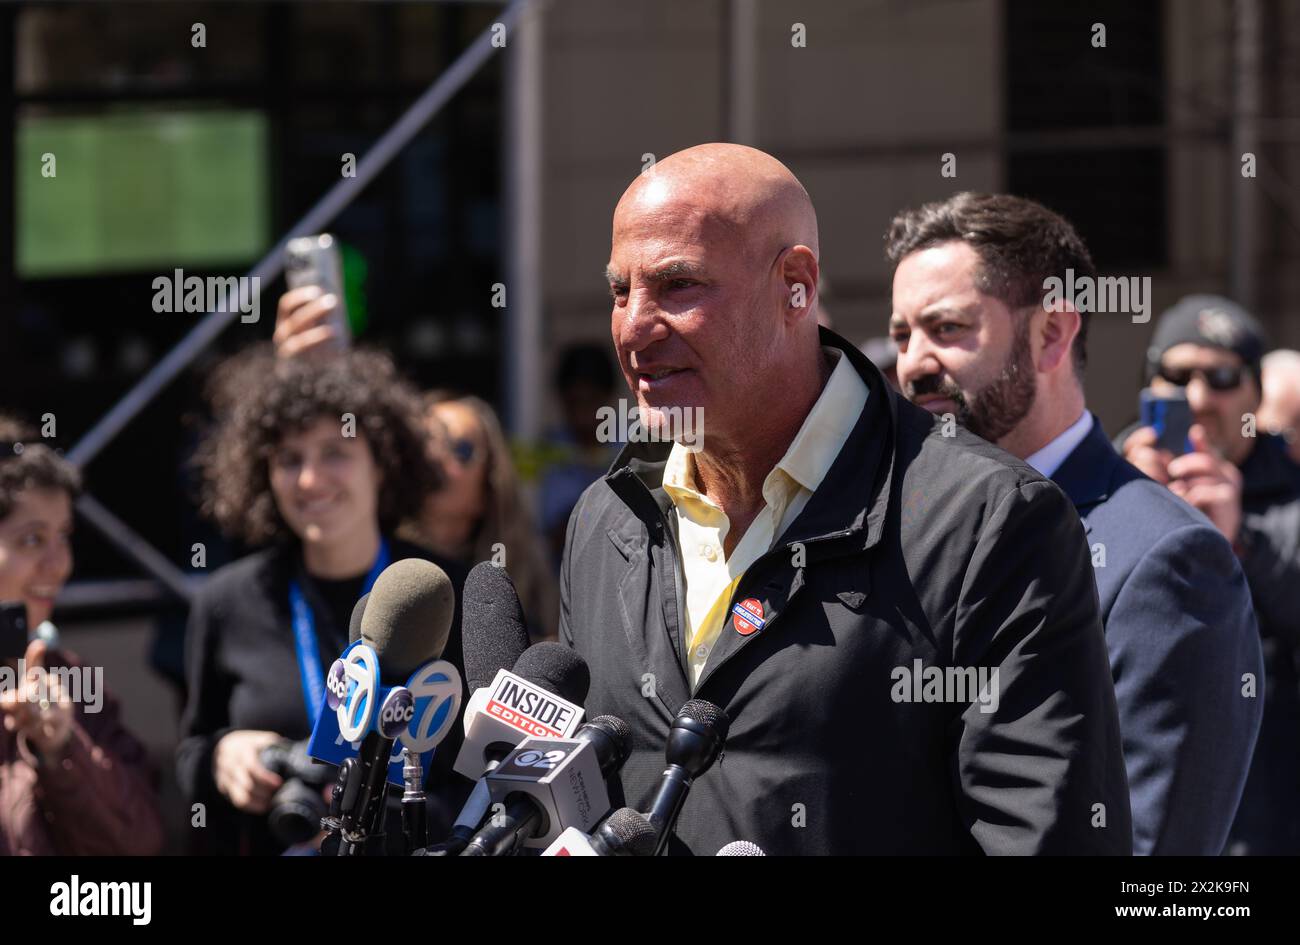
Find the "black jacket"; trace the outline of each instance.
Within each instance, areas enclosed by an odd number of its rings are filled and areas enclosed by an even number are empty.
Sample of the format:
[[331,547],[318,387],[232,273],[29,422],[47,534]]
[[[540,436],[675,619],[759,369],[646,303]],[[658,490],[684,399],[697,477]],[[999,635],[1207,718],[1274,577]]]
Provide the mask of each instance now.
[[[181,739],[176,753],[179,786],[189,802],[206,804],[207,827],[194,830],[193,849],[209,853],[266,855],[279,853],[283,848],[270,831],[266,818],[238,811],[216,790],[212,769],[212,753],[217,741],[230,730],[250,729],[273,731],[295,741],[309,737],[314,721],[307,716],[296,654],[288,596],[290,580],[296,576],[314,613],[322,666],[327,668],[347,644],[349,603],[341,610],[333,604],[323,582],[312,581],[303,570],[298,544],[266,548],[221,568],[204,584],[192,605],[187,629],[186,656],[189,699],[181,722]],[[413,544],[389,539],[392,561],[415,557],[432,560],[447,572],[456,590],[457,607],[443,657],[464,673],[460,633],[460,599],[465,571]],[[467,793],[461,779],[449,771],[464,732],[457,724],[437,750],[430,775],[430,792],[442,799],[442,808],[453,808]],[[353,602],[360,592],[363,579],[356,580]],[[435,809],[432,830],[441,829]]]
[[[678,823],[675,850],[709,855],[736,838],[754,841],[771,854],[932,853],[1130,853],[1130,807],[1115,702],[1090,559],[1078,517],[1061,490],[1001,450],[961,430],[946,438],[930,414],[898,398],[871,363],[843,339],[823,329],[822,342],[843,350],[871,390],[863,413],[821,486],[773,549],[749,567],[732,601],[761,600],[766,626],[747,637],[726,626],[693,694],[723,707],[731,721],[724,756],[694,783]],[[570,519],[561,579],[561,638],[587,659],[593,675],[587,713],[620,715],[634,730],[634,750],[621,775],[625,803],[646,811],[660,777],[669,724],[690,693],[683,652],[683,585],[669,500],[660,483],[669,444],[633,444],[585,494]],[[946,701],[900,701],[916,659],[924,667],[997,669],[996,711],[949,688]]]
[[1233,852],[1278,855],[1300,855],[1300,674],[1297,670],[1300,659],[1300,469],[1287,457],[1283,442],[1276,436],[1262,435],[1241,467],[1243,482],[1243,518],[1238,541],[1241,562],[1250,587],[1260,627],[1265,665],[1264,715],[1252,767],[1228,844]]

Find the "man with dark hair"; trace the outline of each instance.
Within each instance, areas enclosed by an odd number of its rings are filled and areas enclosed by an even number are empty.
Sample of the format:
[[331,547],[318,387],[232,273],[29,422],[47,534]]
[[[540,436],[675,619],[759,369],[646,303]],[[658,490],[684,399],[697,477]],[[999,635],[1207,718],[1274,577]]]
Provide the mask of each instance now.
[[[633,750],[621,772],[622,802],[645,811],[662,777],[666,740],[677,712],[692,697],[715,703],[730,720],[723,756],[697,777],[675,827],[671,849],[708,855],[740,836],[775,854],[942,853],[1130,853],[1132,832],[1115,703],[1082,528],[1062,491],[1013,458],[964,431],[945,438],[930,415],[901,399],[855,345],[816,323],[819,277],[817,220],[809,195],[787,167],[765,153],[738,145],[709,143],[666,157],[631,183],[615,209],[609,262],[610,326],[618,360],[652,440],[631,441],[606,476],[586,489],[569,522],[561,580],[561,636],[591,668],[588,714],[615,713],[633,728]],[[692,415],[704,421],[699,439],[688,432]]]
[[1260,700],[1243,692],[1247,676],[1258,680],[1261,666],[1260,645],[1247,584],[1229,545],[1206,518],[1121,459],[1086,408],[1082,374],[1087,317],[1070,299],[1044,304],[1048,279],[1072,280],[1077,287],[1097,274],[1086,247],[1069,222],[1037,203],[1012,196],[965,193],[897,215],[886,236],[886,255],[894,265],[892,335],[899,347],[898,376],[904,394],[954,427],[959,423],[1007,450],[1061,487],[1074,503],[1088,534],[1114,682],[1131,797],[1134,852],[1144,854],[1220,854],[1241,795],[1261,715]]
[[1189,434],[1194,449],[1177,457],[1157,446],[1155,431],[1146,427],[1122,434],[1119,439],[1128,461],[1206,515],[1235,548],[1251,591],[1262,640],[1264,658],[1263,719],[1254,758],[1230,838],[1229,852],[1245,854],[1300,855],[1300,682],[1296,660],[1300,657],[1300,469],[1290,460],[1284,438],[1267,431],[1264,417],[1254,417],[1261,405],[1261,370],[1267,343],[1261,326],[1249,312],[1231,300],[1214,295],[1186,296],[1159,317],[1147,355],[1146,372],[1152,391],[1159,395],[1184,393],[1195,422]]

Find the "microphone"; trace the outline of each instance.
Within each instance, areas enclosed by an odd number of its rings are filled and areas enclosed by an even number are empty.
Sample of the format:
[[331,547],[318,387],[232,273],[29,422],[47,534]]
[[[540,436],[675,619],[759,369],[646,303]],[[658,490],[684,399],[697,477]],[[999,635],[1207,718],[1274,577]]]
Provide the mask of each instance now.
[[466,687],[472,692],[490,685],[499,671],[513,668],[529,645],[525,617],[514,585],[506,570],[486,561],[473,566],[465,581],[462,596],[462,634]]
[[729,720],[721,708],[704,700],[693,699],[685,703],[672,723],[665,750],[668,766],[663,772],[660,785],[652,803],[649,818],[657,832],[654,855],[662,855],[693,781],[710,768],[722,750],[729,727]]
[[360,638],[361,630],[361,623],[370,592],[367,592],[358,599],[354,606],[350,617],[348,638],[349,644],[356,642]]
[[[357,600],[349,622],[350,644],[330,668],[326,680],[326,703],[318,714],[308,748],[311,757],[337,766],[356,754],[356,744],[381,724],[408,722],[400,736],[403,747],[426,757],[445,737],[456,720],[462,697],[461,677],[453,665],[439,658],[448,638],[454,613],[454,592],[449,578],[438,566],[420,559],[406,559],[393,563],[380,574],[371,592]],[[390,761],[388,776],[391,783],[403,785],[402,754],[396,751]],[[427,777],[429,758],[423,757],[422,766]]]
[[[462,593],[462,643],[466,685],[472,694],[487,687],[499,673],[513,668],[529,645],[525,617],[514,585],[505,569],[485,561],[474,566],[466,577]],[[490,795],[482,776],[454,822],[452,833],[446,841],[430,847],[417,855],[454,855],[462,850],[477,829],[490,803]],[[490,770],[514,747],[515,741],[485,748]]]
[[621,768],[631,751],[631,732],[625,722],[613,716],[601,716],[582,726],[573,739],[526,738],[488,777],[493,800],[505,804],[505,813],[493,815],[460,855],[465,856],[501,856],[513,854],[522,843],[525,847],[545,848],[569,826],[589,830],[610,809],[606,779]]
[[727,844],[718,851],[716,856],[765,856],[764,851],[753,842],[737,840]]
[[[510,752],[514,750],[528,733],[528,729],[489,711],[488,704],[496,705],[492,692],[506,693],[513,685],[520,691],[541,691],[558,697],[560,702],[573,709],[571,731],[581,721],[582,709],[590,684],[589,670],[584,660],[573,651],[559,644],[544,642],[524,650],[510,673],[501,668],[493,670],[485,656],[475,669],[482,679],[497,679],[494,686],[481,686],[467,704],[464,722],[466,738],[454,770],[476,780],[475,786],[456,819],[451,834],[446,841],[429,849],[428,855],[455,855],[462,851],[478,830],[491,806],[492,799],[487,777]],[[497,660],[507,654],[507,644],[498,644]],[[466,657],[468,675],[469,650],[467,646]],[[534,721],[541,710],[533,712]]]
[[581,704],[585,699],[590,685],[590,672],[584,660],[574,651],[558,642],[537,643],[523,652],[513,673],[500,668],[491,683],[475,691],[467,703],[464,719],[465,738],[452,770],[472,780],[478,780],[492,761],[487,750],[495,743],[505,743],[513,748],[523,737],[570,738],[581,723],[583,712]]
[[650,856],[653,852],[656,839],[656,830],[644,815],[630,808],[624,807],[610,814],[593,834],[589,835],[574,827],[567,827],[544,852],[542,856]]
[[423,665],[440,657],[448,640],[455,607],[455,593],[451,580],[440,567],[424,559],[409,558],[392,563],[380,574],[366,599],[359,625],[359,639],[372,647],[380,658],[381,680],[388,685],[398,685]]
[[[369,595],[354,608],[349,630],[357,629],[357,638],[331,668],[327,685],[327,708],[319,714],[308,751],[315,757],[341,766],[326,827],[341,834],[337,855],[357,855],[377,836],[389,780],[403,784],[403,755],[393,765],[393,746],[399,737],[413,754],[430,753],[451,728],[460,699],[461,681],[453,666],[439,659],[449,636],[455,601],[453,586],[442,568],[422,559],[405,559],[389,565],[378,577]],[[416,720],[417,702],[425,702],[425,709]],[[349,744],[360,739],[360,749],[353,753]]]

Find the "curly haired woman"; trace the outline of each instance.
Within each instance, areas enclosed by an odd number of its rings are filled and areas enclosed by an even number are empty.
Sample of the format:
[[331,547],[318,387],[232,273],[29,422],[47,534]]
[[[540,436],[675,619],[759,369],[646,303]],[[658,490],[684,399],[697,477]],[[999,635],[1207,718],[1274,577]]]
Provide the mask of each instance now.
[[[177,756],[179,783],[192,800],[207,803],[207,827],[195,838],[206,852],[265,854],[283,852],[287,843],[273,834],[267,817],[282,780],[262,759],[265,748],[307,738],[323,693],[324,671],[347,644],[350,610],[388,562],[413,556],[433,560],[448,572],[459,595],[464,571],[392,536],[399,522],[422,504],[440,483],[440,471],[428,458],[418,396],[399,376],[386,355],[355,350],[329,360],[277,359],[261,348],[220,372],[213,398],[219,422],[199,453],[205,482],[202,508],[228,535],[260,550],[215,572],[192,607],[186,645],[189,694]],[[429,793],[455,804],[448,770],[457,746],[443,743],[430,776]],[[443,658],[461,667],[459,608]]]

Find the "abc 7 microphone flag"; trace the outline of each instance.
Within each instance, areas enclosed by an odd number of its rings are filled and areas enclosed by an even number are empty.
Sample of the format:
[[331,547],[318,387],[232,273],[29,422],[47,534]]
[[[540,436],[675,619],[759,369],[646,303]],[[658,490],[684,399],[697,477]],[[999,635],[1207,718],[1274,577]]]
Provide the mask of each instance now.
[[386,780],[400,787],[403,783],[403,748],[419,755],[424,775],[427,779],[435,748],[447,735],[458,716],[463,689],[459,672],[449,661],[438,659],[424,664],[411,675],[405,685],[385,686],[380,681],[379,656],[372,647],[359,638],[333,663],[327,676],[325,702],[318,714],[307,751],[313,758],[336,765],[358,754],[361,741],[371,730],[394,740]]

